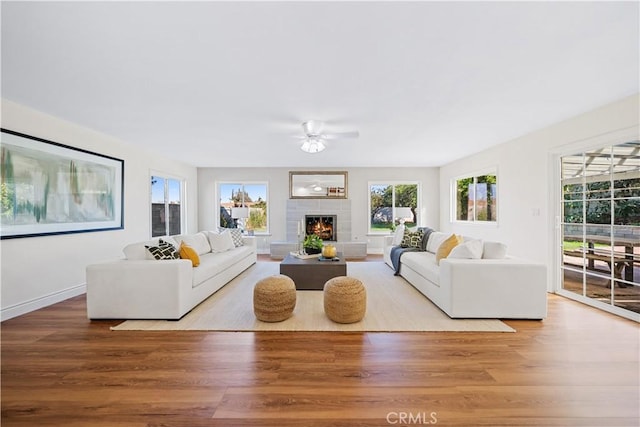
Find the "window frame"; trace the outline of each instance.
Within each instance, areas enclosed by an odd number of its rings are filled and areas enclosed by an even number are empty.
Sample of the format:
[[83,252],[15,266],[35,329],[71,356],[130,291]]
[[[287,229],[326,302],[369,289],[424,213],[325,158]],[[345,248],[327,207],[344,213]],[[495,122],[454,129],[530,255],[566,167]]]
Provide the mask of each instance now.
[[[165,219],[170,205],[168,198],[168,181],[171,180],[178,181],[180,185],[180,232],[177,234],[184,234],[186,229],[186,179],[179,176],[158,171],[151,170],[149,176],[149,235],[152,237],[159,237],[153,235],[153,193],[152,181],[154,177],[164,179],[165,183],[164,193],[165,215]],[[165,235],[170,235],[170,225],[169,221],[165,221]]]
[[[421,181],[413,180],[375,180],[368,182],[367,191],[368,206],[367,213],[367,227],[369,235],[385,235],[393,231],[395,228],[391,230],[387,229],[373,229],[371,222],[371,213],[372,209],[371,198],[371,186],[393,186],[392,199],[392,209],[395,213],[396,206],[395,205],[395,187],[399,185],[417,185],[416,198],[416,225],[421,226],[422,198],[421,194],[422,190],[422,185]],[[395,219],[395,214],[393,216]]]
[[502,203],[498,202],[495,211],[496,218],[493,220],[476,220],[477,211],[474,194],[474,219],[458,219],[457,215],[458,209],[458,199],[457,195],[458,181],[465,179],[473,178],[475,183],[477,184],[477,178],[483,176],[491,175],[495,176],[496,182],[496,192],[499,202],[500,186],[500,180],[498,171],[498,167],[488,167],[490,168],[481,169],[474,172],[459,175],[451,179],[450,184],[450,223],[473,224],[488,226],[496,226],[499,224],[500,216],[500,207]]
[[261,236],[270,235],[270,201],[269,203],[270,196],[269,181],[241,180],[225,180],[223,181],[216,181],[215,189],[216,193],[215,202],[215,221],[216,227],[220,227],[221,190],[221,185],[240,185],[243,190],[245,185],[265,185],[266,219],[266,230],[262,231],[254,231],[252,235]]

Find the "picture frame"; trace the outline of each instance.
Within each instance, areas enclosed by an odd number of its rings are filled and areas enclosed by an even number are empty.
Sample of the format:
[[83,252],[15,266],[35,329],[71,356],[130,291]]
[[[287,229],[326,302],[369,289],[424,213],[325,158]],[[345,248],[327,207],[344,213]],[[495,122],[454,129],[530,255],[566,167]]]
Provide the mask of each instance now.
[[0,134],[0,239],[7,239],[124,229],[124,160],[2,128]]
[[348,173],[345,171],[289,171],[290,199],[346,199],[348,196]]

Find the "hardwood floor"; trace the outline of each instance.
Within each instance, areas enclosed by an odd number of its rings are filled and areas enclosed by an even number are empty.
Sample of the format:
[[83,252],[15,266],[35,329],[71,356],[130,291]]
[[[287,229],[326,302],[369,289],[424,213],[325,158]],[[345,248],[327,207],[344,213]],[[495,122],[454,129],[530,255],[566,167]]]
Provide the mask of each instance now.
[[639,426],[639,325],[552,294],[549,298],[549,317],[543,321],[507,321],[518,333],[346,333],[264,332],[260,333],[172,332],[113,332],[108,329],[119,321],[87,321],[84,295],[2,323],[2,404],[2,426],[371,426],[402,425],[487,426]]

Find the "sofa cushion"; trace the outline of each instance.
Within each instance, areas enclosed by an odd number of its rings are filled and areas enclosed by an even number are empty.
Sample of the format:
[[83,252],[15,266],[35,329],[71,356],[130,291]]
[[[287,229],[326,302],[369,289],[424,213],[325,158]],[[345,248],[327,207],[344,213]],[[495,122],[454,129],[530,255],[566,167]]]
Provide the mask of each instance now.
[[175,240],[179,245],[182,241],[194,249],[198,255],[202,255],[206,253],[211,252],[211,248],[207,236],[203,232],[199,232],[194,234],[181,235],[175,236]]
[[429,237],[427,244],[426,250],[434,254],[436,253],[439,247],[450,235],[450,234],[442,232],[434,231]]
[[407,248],[407,247],[421,249],[421,245],[423,236],[424,235],[423,230],[410,231],[409,229],[405,228],[404,235],[400,246]]
[[419,230],[422,230],[423,234],[423,237],[421,242],[421,246],[420,250],[425,251],[427,250],[427,246],[428,242],[430,236],[435,230],[429,227],[420,227]]
[[465,238],[464,242],[458,245],[452,249],[447,258],[466,259],[478,259],[482,258],[483,250],[483,245],[482,241],[476,239],[467,241]]
[[405,230],[406,228],[404,224],[399,224],[401,225],[398,225],[394,233],[392,244],[393,246],[397,246],[401,245],[404,237]]
[[219,228],[220,233],[225,232],[225,231],[230,233],[235,247],[239,247],[244,245],[244,242],[242,236],[242,232],[240,229],[236,228]]
[[131,260],[142,260],[153,259],[149,252],[144,245],[152,246],[157,245],[157,241],[153,242],[149,241],[150,242],[141,242],[133,243],[128,245],[123,248],[123,252],[126,259]]
[[404,268],[407,267],[413,270],[437,286],[439,286],[439,275],[440,269],[435,260],[435,255],[429,252],[419,252],[405,252],[401,259],[402,266],[401,271],[401,275]]
[[436,264],[439,264],[441,259],[446,258],[455,247],[462,243],[462,237],[453,234],[445,240],[438,248],[436,255]]
[[482,259],[502,259],[506,258],[507,251],[507,247],[504,243],[497,242],[485,241],[483,247],[483,252]]
[[209,241],[211,246],[211,252],[216,253],[225,252],[235,248],[235,246],[230,232],[226,231],[220,233],[208,232]]
[[169,243],[161,239],[160,239],[157,245],[145,245],[145,247],[153,257],[154,259],[159,260],[176,259],[180,258],[179,252],[176,247]]
[[198,267],[200,263],[200,258],[196,251],[191,247],[186,244],[182,240],[179,250],[180,258],[185,259],[191,260],[193,267]]
[[200,265],[197,269],[193,269],[193,279],[192,286],[196,287],[211,278],[227,269],[245,257],[251,254],[252,250],[248,245],[228,251],[217,253],[209,253],[205,254],[200,257]]

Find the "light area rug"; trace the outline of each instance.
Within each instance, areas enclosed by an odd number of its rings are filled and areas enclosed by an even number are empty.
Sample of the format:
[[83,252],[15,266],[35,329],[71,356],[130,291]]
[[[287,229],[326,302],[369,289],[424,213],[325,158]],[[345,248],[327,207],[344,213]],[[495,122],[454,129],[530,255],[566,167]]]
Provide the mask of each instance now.
[[365,317],[360,322],[349,324],[338,324],[327,318],[324,312],[323,291],[297,291],[297,300],[293,316],[283,322],[271,323],[263,322],[256,319],[253,312],[253,288],[256,282],[262,278],[279,273],[279,264],[274,262],[258,262],[211,296],[178,321],[152,320],[128,320],[110,329],[118,331],[129,330],[196,330],[219,331],[357,331],[376,332],[443,331],[506,332],[516,332],[498,319],[451,319],[428,299],[402,278],[394,275],[392,269],[382,262],[348,262],[347,274],[362,281],[367,291],[367,308]]

